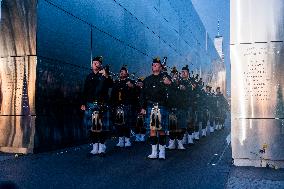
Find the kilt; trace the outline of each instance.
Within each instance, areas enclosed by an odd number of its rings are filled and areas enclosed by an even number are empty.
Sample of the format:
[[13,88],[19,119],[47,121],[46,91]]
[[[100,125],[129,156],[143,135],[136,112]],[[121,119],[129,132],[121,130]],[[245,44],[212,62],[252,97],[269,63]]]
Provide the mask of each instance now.
[[[168,125],[169,115],[168,108],[167,108],[164,106],[159,106],[160,111],[161,115],[161,122],[162,130],[166,130],[168,129]],[[150,104],[148,105],[147,105],[145,121],[145,128],[148,130],[150,130],[150,117],[151,111],[153,107],[153,106],[154,105]]]
[[138,114],[137,113],[136,107],[132,105],[128,105],[128,110],[127,123],[130,128],[135,128],[137,117]]
[[225,120],[227,115],[226,116],[226,111],[225,110],[221,108],[217,108],[216,118],[215,119],[220,122],[224,123]]
[[110,112],[108,106],[100,106],[96,105],[93,103],[87,103],[86,105],[86,109],[84,113],[83,123],[84,125],[88,130],[91,129],[92,125],[92,115],[93,111],[98,110],[101,112],[102,112],[103,119],[102,120],[103,128],[101,129],[105,130],[109,130],[110,125],[110,121],[109,116],[110,118]]
[[216,114],[215,116],[216,113],[214,111],[210,110],[209,113],[210,116],[209,117],[210,122],[214,122],[215,120]]
[[208,109],[204,109],[203,114],[203,118],[204,122],[208,123],[207,122],[209,121],[210,117],[210,113]]
[[192,108],[190,107],[187,108],[189,109],[178,109],[177,115],[178,119],[178,122],[179,128],[187,128],[189,125],[189,123],[192,123],[194,118]]
[[[134,128],[135,127],[137,115],[135,107],[131,105],[123,105],[122,108],[124,112],[125,125],[122,126],[133,128],[132,127]],[[116,112],[116,108],[113,113],[113,117],[115,120]],[[118,126],[120,125],[115,125]]]
[[195,111],[194,114],[194,120],[195,124],[196,124],[200,123],[204,121],[204,112],[201,110],[197,110],[199,111]]

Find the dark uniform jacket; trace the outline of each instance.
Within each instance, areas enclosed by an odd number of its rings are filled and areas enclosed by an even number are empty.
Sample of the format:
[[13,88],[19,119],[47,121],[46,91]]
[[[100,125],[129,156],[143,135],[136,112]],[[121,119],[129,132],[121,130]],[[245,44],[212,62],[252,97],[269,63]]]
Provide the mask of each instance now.
[[100,103],[103,103],[108,100],[108,95],[106,95],[109,88],[110,86],[111,88],[111,83],[108,82],[107,78],[103,76],[99,73],[96,73],[96,74],[92,72],[87,76],[85,81],[83,95],[82,100],[82,104],[86,105],[86,103],[91,103],[96,101]]
[[214,111],[216,106],[214,94],[210,93],[212,92],[206,92],[205,90],[205,102],[206,100],[205,108],[209,111],[211,112]]
[[141,108],[142,108],[146,109],[147,105],[147,103],[158,103],[159,105],[166,106],[167,104],[168,94],[166,85],[163,82],[163,74],[155,75],[152,74],[144,79],[143,82],[143,87],[141,93],[140,102]]
[[205,109],[206,105],[206,100],[205,91],[199,86],[197,86],[194,90],[193,88],[192,95],[192,102],[193,102],[192,106],[195,111],[201,111]]
[[220,108],[224,111],[228,111],[229,107],[228,103],[223,94],[221,93],[217,93],[216,96],[216,100],[217,108]]
[[179,88],[178,87],[177,94],[178,92],[176,100],[178,101],[179,108],[186,109],[190,106],[192,105],[192,88],[191,83],[189,79],[184,79],[180,80],[179,86],[180,85],[181,85],[185,86],[185,90],[183,90]]
[[111,102],[113,106],[124,105],[134,105],[136,101],[136,95],[135,84],[133,88],[128,87],[126,83],[129,81],[133,83],[134,84],[132,80],[128,79],[124,79],[126,80],[116,80],[113,85],[111,96]]
[[138,86],[135,86],[135,98],[134,105],[137,109],[137,111],[139,111],[141,107],[140,106],[140,100],[141,96],[142,88]]

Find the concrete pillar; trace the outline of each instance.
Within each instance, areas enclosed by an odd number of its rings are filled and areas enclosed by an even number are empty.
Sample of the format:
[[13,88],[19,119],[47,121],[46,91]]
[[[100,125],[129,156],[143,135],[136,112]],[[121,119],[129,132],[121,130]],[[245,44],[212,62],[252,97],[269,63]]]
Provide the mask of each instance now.
[[283,101],[284,75],[284,49],[283,45],[284,33],[284,1],[280,0],[231,0],[231,41],[230,49],[231,53],[232,93],[232,155],[234,160],[234,164],[238,166],[257,166],[284,167],[284,105]]

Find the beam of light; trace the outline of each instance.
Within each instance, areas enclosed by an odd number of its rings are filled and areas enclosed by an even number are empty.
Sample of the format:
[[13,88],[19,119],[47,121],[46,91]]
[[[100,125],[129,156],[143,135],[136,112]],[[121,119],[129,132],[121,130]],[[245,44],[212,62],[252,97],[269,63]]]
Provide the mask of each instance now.
[[[250,103],[251,113],[251,117],[254,117],[255,116],[254,107],[254,100],[253,95],[250,95]],[[248,19],[250,19],[247,21],[251,22],[252,17],[252,13],[253,12],[249,11],[249,17]],[[253,34],[253,30],[251,28],[250,31],[250,38],[248,39],[252,39]],[[249,122],[249,128],[252,129],[252,119],[250,119]],[[253,2],[249,1],[248,6],[249,4],[249,10],[253,10],[251,8],[252,4],[251,3]],[[254,86],[250,85],[250,91],[253,91],[252,88]],[[253,80],[251,76],[250,78],[250,83],[252,83],[252,79]]]
[[[240,106],[240,116],[241,118],[245,118],[246,117],[245,106],[244,102],[245,98],[244,94],[245,94],[243,82],[243,78],[241,77],[239,81],[240,81],[238,93],[238,106]],[[237,24],[237,38],[236,42],[240,42],[241,36],[241,30],[242,22],[241,18],[242,12],[241,5],[241,1],[237,0],[236,0],[237,4],[236,8]],[[238,76],[242,76],[243,71],[242,70],[242,65],[243,63],[239,57],[238,51],[234,50],[233,53],[234,61],[235,59],[235,64],[239,64],[234,67],[237,68],[236,72]],[[245,119],[241,119],[241,126],[240,131],[239,140],[242,146],[244,143],[245,138],[246,140],[246,121]],[[238,49],[237,47],[239,46],[236,46],[237,50]]]
[[225,85],[226,81],[226,70],[222,70],[218,72],[217,76],[217,80],[216,85],[217,83],[216,87],[221,87],[221,90],[223,94],[226,94],[226,83]]
[[[236,96],[237,97],[233,99],[236,100],[234,103],[236,107],[240,107],[240,113],[239,117],[238,116],[237,121],[239,121],[238,117],[239,118],[245,118],[246,117],[245,104],[243,103],[245,100],[245,95],[244,97],[245,92],[244,89],[243,78],[241,77],[243,72],[241,64],[242,64],[241,60],[239,57],[238,50],[238,46],[233,46],[235,47],[231,47],[231,55],[233,59],[233,63],[234,73],[235,71],[234,77],[232,81],[236,82],[238,81],[238,89],[235,89],[234,92]],[[240,127],[242,128],[234,128],[232,129],[237,129],[241,132],[238,132],[239,134],[238,138],[242,146],[243,144],[243,143],[246,138],[246,120],[244,119],[240,119],[241,123]],[[236,75],[238,76],[238,80],[237,80]]]
[[237,33],[236,42],[240,42],[241,30],[241,14],[242,16],[240,2],[239,0],[236,0],[237,4],[236,8],[237,12],[236,10],[237,16]]

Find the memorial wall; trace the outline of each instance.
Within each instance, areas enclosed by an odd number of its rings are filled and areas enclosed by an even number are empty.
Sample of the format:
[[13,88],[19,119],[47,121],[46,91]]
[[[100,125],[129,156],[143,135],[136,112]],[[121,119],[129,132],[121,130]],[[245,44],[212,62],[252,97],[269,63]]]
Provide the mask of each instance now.
[[0,30],[0,58],[1,109],[0,116],[0,151],[19,152],[38,152],[82,143],[87,141],[87,131],[82,125],[82,118],[83,112],[80,111],[80,98],[85,77],[90,71],[92,57],[101,54],[104,58],[104,64],[110,64],[112,72],[117,73],[124,63],[128,66],[130,73],[135,73],[136,77],[150,75],[152,58],[156,56],[168,57],[168,67],[176,66],[180,69],[184,65],[188,64],[191,70],[200,75],[206,83],[216,86],[218,82],[225,83],[224,77],[218,78],[218,72],[225,72],[220,58],[198,15],[190,1],[174,0],[139,0],[135,1],[123,0],[70,0],[66,1],[58,0],[2,0]]
[[234,160],[234,164],[238,166],[279,167],[284,167],[284,99],[283,95],[284,79],[284,47],[283,43],[284,35],[284,2],[281,0],[273,0],[269,1],[263,0],[257,0],[245,1],[233,0],[231,3],[231,41],[232,89],[232,155]]

